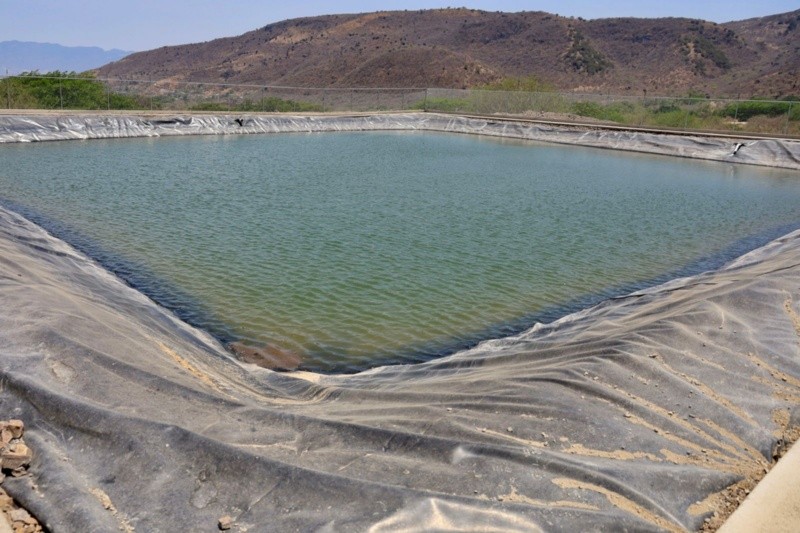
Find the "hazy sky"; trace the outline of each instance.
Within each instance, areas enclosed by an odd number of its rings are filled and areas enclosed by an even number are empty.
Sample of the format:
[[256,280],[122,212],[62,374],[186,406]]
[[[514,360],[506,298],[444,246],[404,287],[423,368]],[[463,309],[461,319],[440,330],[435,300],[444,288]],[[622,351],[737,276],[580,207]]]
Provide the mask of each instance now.
[[143,50],[169,45],[205,41],[219,37],[232,36],[288,18],[327,14],[461,6],[494,11],[545,11],[567,16],[598,18],[623,16],[656,17],[678,16],[723,22],[791,11],[799,8],[798,0],[612,0],[604,2],[596,0],[461,0],[454,2],[427,0],[349,0],[334,2],[295,0],[276,2],[249,0],[75,0],[0,0],[0,41],[15,40],[57,43],[72,46],[99,46],[106,49]]

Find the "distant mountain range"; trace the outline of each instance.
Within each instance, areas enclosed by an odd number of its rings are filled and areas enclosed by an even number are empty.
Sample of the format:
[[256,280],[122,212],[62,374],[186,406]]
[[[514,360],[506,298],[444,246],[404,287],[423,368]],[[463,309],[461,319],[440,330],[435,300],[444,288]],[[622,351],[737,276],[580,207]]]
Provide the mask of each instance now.
[[22,72],[31,71],[47,72],[56,70],[81,72],[94,69],[128,55],[133,52],[114,49],[110,50],[104,50],[98,47],[69,47],[56,44],[18,41],[2,41],[0,45],[0,74],[5,75],[6,71],[10,74],[17,74]]
[[681,95],[706,92],[717,96],[783,96],[800,93],[800,11],[722,24],[683,18],[642,19],[628,18],[586,20],[538,12],[507,13],[460,9],[448,9],[323,16],[282,21],[238,36],[201,43],[164,47],[131,55],[98,69],[99,76],[137,79],[247,83],[315,87],[475,87],[507,77],[534,75],[557,89],[588,92]]

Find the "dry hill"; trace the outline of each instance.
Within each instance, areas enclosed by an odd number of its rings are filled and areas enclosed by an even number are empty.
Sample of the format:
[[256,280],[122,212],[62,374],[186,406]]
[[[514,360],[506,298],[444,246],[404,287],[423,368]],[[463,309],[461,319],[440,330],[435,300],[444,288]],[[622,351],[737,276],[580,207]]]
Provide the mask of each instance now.
[[590,20],[568,18],[542,12],[501,13],[466,9],[444,9],[310,17],[279,22],[238,36],[201,43],[168,47],[137,53],[103,67],[97,72],[102,77],[180,81],[184,80],[317,87],[473,87],[511,76],[535,76],[557,88],[590,92],[684,94],[690,91],[735,96],[783,96],[800,93],[800,11],[724,24],[681,18],[646,19],[625,18]]

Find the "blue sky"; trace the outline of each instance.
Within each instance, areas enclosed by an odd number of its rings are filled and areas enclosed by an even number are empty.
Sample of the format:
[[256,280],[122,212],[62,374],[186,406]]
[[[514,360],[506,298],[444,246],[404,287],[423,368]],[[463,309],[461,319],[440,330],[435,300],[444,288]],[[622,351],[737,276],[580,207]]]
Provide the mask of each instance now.
[[143,0],[132,1],[112,0],[0,0],[0,41],[9,40],[49,42],[72,46],[99,46],[106,49],[143,50],[169,45],[204,41],[219,37],[236,35],[271,23],[289,18],[327,14],[444,7],[465,7],[495,11],[545,11],[562,15],[589,18],[617,17],[621,16],[652,17],[678,16],[723,22],[791,11],[800,8],[798,0],[611,0],[604,2],[593,0],[540,0],[536,1],[502,0],[459,0],[453,3],[431,0],[350,0],[331,2],[296,0],[273,2],[250,0]]

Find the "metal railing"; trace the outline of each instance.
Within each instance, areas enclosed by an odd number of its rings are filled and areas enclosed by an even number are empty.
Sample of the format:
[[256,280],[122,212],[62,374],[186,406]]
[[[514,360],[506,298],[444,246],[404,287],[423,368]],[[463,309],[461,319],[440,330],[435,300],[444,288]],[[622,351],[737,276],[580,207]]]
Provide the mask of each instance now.
[[7,109],[106,110],[152,110],[205,112],[357,112],[419,110],[484,115],[500,115],[533,119],[695,131],[744,132],[791,136],[800,136],[800,101],[784,100],[739,100],[716,98],[632,96],[546,92],[500,91],[493,90],[421,88],[317,88],[162,80],[156,81],[93,78],[82,76],[27,75],[0,77],[0,96]]

